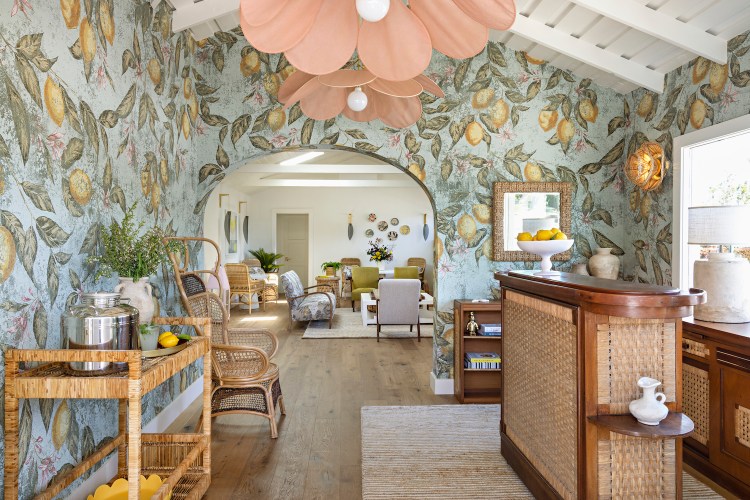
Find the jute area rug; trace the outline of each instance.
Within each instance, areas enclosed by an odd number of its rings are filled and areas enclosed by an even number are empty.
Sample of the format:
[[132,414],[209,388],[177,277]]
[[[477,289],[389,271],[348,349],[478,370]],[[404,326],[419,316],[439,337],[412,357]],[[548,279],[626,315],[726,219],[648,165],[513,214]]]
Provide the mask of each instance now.
[[[441,406],[364,406],[361,411],[362,445],[362,499],[529,499],[534,498],[500,454],[499,419],[499,405],[445,405]],[[715,492],[684,472],[683,477],[683,499],[722,499]]]
[[[376,338],[376,325],[363,325],[360,311],[352,312],[350,308],[337,308],[334,314],[332,329],[328,329],[328,320],[310,321],[302,339],[357,338]],[[413,332],[409,332],[409,326],[393,325],[382,325],[380,338],[417,338],[416,325]],[[433,324],[421,324],[421,337],[432,337]],[[433,311],[429,311],[430,316]]]

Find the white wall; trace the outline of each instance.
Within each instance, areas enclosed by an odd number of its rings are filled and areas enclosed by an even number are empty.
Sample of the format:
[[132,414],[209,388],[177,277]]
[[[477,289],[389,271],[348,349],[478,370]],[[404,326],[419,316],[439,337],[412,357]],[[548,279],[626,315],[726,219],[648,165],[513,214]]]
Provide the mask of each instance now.
[[[244,217],[249,214],[250,199],[248,195],[235,189],[229,187],[227,181],[223,181],[211,194],[206,206],[204,220],[204,237],[216,241],[222,253],[222,262],[227,263],[235,263],[239,262],[248,256],[247,251],[249,247],[245,242],[242,227]],[[238,241],[236,253],[228,253],[228,244],[225,236],[223,219],[225,210],[229,210],[238,215]],[[204,254],[204,269],[211,269],[216,259],[215,253],[211,245],[203,244]],[[221,197],[221,207],[219,207],[219,194],[229,194]],[[239,202],[248,202],[243,204],[241,212],[239,212]]]
[[[275,213],[280,211],[288,213],[295,208],[311,212],[312,267],[310,274],[312,286],[315,276],[321,273],[320,265],[326,261],[337,261],[345,257],[359,257],[364,265],[371,263],[366,253],[369,240],[379,236],[388,244],[393,244],[394,260],[385,267],[405,265],[408,257],[422,257],[426,259],[428,267],[426,278],[431,281],[433,261],[433,212],[426,194],[416,186],[412,188],[345,188],[280,187],[267,189],[250,195],[247,213],[250,215],[249,248],[263,247],[267,250],[276,249],[273,232]],[[384,232],[377,230],[377,222],[370,223],[367,216],[374,212],[380,220],[400,219],[397,227],[391,226]],[[389,230],[399,231],[400,225],[410,225],[411,233],[405,236],[399,233],[397,241],[389,242],[386,235]],[[352,213],[354,233],[351,241],[347,238],[348,213]],[[423,237],[422,231],[425,212],[430,233],[426,242]],[[376,234],[371,238],[365,237],[365,231],[371,227]]]

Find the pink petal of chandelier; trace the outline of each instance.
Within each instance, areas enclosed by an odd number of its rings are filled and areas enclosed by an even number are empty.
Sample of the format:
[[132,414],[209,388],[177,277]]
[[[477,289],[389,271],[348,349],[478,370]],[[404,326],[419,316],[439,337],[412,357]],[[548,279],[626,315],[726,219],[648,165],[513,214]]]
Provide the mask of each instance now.
[[[287,108],[299,101],[303,113],[309,117],[318,120],[325,120],[341,114],[355,121],[363,122],[379,119],[387,125],[396,128],[407,127],[416,123],[422,113],[422,105],[418,95],[425,91],[444,98],[443,92],[433,81],[423,75],[404,81],[392,81],[378,78],[369,70],[338,70],[331,73],[318,76],[300,71],[293,72],[281,86],[278,93],[278,100]],[[353,109],[350,94],[362,91],[365,97],[355,103],[365,105],[358,109]]]
[[269,53],[284,53],[292,65],[308,74],[321,75],[333,72],[347,64],[356,48],[364,66],[379,78],[394,81],[411,80],[423,72],[429,64],[433,48],[453,58],[466,58],[478,54],[486,45],[490,29],[506,30],[514,23],[516,12],[514,0],[408,0],[408,7],[400,0],[240,0],[240,24],[246,38],[256,49]]

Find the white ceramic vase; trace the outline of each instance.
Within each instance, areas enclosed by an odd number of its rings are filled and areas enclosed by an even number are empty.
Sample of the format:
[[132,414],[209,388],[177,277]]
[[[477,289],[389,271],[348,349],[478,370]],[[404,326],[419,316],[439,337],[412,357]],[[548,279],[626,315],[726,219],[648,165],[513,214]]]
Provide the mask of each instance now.
[[149,323],[152,319],[154,315],[154,303],[152,295],[152,287],[148,282],[148,278],[141,278],[135,283],[132,278],[120,277],[120,283],[114,287],[114,291],[120,294],[121,299],[129,299],[129,304],[139,310],[140,323]]
[[588,264],[591,275],[601,278],[612,279],[618,279],[620,262],[618,257],[611,254],[612,248],[596,248],[596,254],[591,257]]
[[587,269],[587,264],[585,263],[577,263],[579,264],[574,264],[571,269],[571,272],[577,274],[587,276],[589,276],[589,273]]
[[630,402],[629,407],[630,413],[641,423],[647,425],[658,425],[668,414],[668,407],[664,404],[666,397],[662,392],[656,393],[654,389],[662,383],[658,380],[648,377],[642,377],[637,381],[637,385],[643,390],[643,394],[641,398]]

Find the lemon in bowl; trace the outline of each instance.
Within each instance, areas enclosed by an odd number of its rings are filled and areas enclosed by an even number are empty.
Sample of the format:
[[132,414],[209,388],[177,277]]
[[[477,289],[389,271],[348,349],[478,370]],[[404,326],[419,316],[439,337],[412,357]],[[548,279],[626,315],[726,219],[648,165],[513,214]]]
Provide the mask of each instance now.
[[[573,245],[573,239],[554,238],[554,239],[531,241],[526,241],[518,240],[517,245],[522,251],[534,254],[541,257],[541,272],[535,273],[536,276],[554,276],[561,273],[552,270],[551,256],[566,251]],[[564,233],[557,233],[565,237]]]

